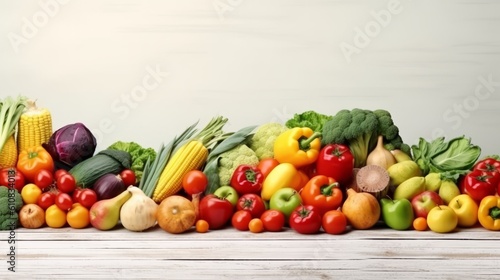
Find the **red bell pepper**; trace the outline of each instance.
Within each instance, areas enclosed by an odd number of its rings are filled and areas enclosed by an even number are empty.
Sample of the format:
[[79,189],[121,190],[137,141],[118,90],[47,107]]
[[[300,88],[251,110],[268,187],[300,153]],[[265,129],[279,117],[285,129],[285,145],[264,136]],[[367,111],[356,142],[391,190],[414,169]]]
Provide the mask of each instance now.
[[302,189],[300,193],[304,204],[308,205],[312,205],[319,209],[321,214],[322,214],[330,210],[335,210],[342,204],[343,196],[341,189],[339,187],[339,183],[334,180],[333,178],[322,175],[317,175],[309,180],[305,186]]
[[262,172],[256,167],[249,165],[241,164],[243,165],[238,166],[234,172],[233,172],[230,184],[240,195],[251,193],[257,194],[261,191],[264,179]]
[[348,146],[340,144],[328,144],[321,149],[318,158],[316,162],[316,174],[334,178],[338,182],[342,185],[347,184],[351,179],[353,175],[354,162],[354,158]]
[[497,184],[492,176],[486,172],[479,170],[474,170],[465,175],[460,185],[461,189],[461,192],[467,194],[473,198],[476,202],[480,202],[483,198],[489,195],[495,195],[497,188]]

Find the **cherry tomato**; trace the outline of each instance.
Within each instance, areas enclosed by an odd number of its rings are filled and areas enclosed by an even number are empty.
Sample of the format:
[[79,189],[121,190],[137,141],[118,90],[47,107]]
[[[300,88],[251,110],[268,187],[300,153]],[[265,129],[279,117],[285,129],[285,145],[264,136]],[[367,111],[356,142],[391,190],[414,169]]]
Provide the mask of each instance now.
[[77,198],[77,202],[81,204],[83,206],[89,209],[97,200],[97,195],[95,191],[91,189],[84,189],[80,191],[80,195]]
[[62,210],[56,205],[53,205],[46,209],[45,214],[45,220],[47,225],[52,228],[59,228],[63,227],[66,223],[66,212]]
[[249,224],[252,219],[252,216],[250,212],[246,210],[237,210],[233,215],[231,220],[232,226],[238,230],[243,231],[248,231],[249,229]]
[[208,232],[209,226],[208,222],[204,220],[198,220],[195,225],[196,231],[200,233],[204,233]]
[[21,195],[22,199],[25,205],[26,204],[37,203],[38,199],[41,195],[42,191],[39,187],[32,183],[29,183],[22,188]]
[[44,189],[49,187],[54,182],[54,178],[51,172],[45,169],[41,169],[36,175],[34,179],[34,184],[36,185],[43,190]]
[[248,228],[249,226],[249,230],[253,233],[259,233],[264,231],[264,228],[262,220],[258,218],[253,218],[249,223]]
[[67,173],[69,174],[64,174],[60,176],[59,177],[56,181],[56,185],[59,190],[64,193],[70,193],[74,191],[76,187],[76,182],[74,178],[71,174]]
[[347,219],[344,213],[338,210],[330,210],[323,214],[322,221],[322,225],[323,229],[326,233],[333,234],[340,234],[344,232],[345,232],[347,225]]
[[46,192],[41,194],[37,201],[38,206],[45,210],[51,206],[55,204],[55,202],[56,194],[52,192]]
[[127,187],[131,185],[136,185],[136,176],[134,172],[130,169],[124,169],[119,174],[125,186]]
[[427,222],[426,218],[422,217],[418,217],[414,219],[413,224],[413,228],[418,231],[426,231],[428,228]]
[[285,215],[281,212],[277,210],[271,209],[266,211],[261,215],[260,219],[262,220],[264,228],[266,231],[275,232],[281,231],[285,224]]
[[87,227],[90,223],[90,219],[89,210],[85,207],[78,203],[74,203],[66,216],[66,220],[69,226],[76,229],[79,229]]
[[81,194],[81,192],[85,189],[81,188],[75,188],[75,189],[72,193],[72,200],[75,202],[79,202],[79,198]]
[[67,170],[63,169],[59,169],[55,171],[54,175],[54,179],[56,179],[57,180],[60,176],[65,174],[69,174],[69,172]]
[[199,193],[204,192],[208,184],[208,180],[206,176],[202,171],[198,170],[192,170],[188,172],[187,172],[185,176],[183,178],[182,185],[184,190],[187,194],[191,195]]
[[1,186],[12,187],[12,186],[16,189],[17,189],[19,193],[21,192],[26,183],[24,175],[18,169],[14,167],[7,167],[0,170],[0,184]]
[[55,205],[61,209],[61,210],[66,211],[70,210],[73,204],[73,203],[72,199],[70,195],[66,193],[60,193],[56,195],[55,201]]
[[276,159],[272,158],[265,158],[267,159],[262,159],[257,166],[257,167],[261,172],[264,178],[265,179],[272,169],[278,165],[279,163]]

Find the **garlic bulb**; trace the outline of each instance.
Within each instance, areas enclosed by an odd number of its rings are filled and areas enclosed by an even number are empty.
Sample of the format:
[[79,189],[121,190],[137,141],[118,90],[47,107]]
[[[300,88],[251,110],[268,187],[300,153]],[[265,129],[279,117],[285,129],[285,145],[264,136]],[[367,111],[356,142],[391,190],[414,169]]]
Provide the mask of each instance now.
[[387,170],[388,168],[397,162],[395,158],[390,151],[387,150],[384,146],[383,140],[383,136],[379,135],[378,138],[377,146],[375,148],[368,156],[366,161],[366,165],[377,165],[382,167]]
[[142,190],[135,186],[131,186],[126,189],[132,193],[131,198],[121,207],[120,212],[120,220],[122,225],[127,229],[131,231],[143,231],[148,229],[156,225],[156,213],[158,206],[150,197],[146,196]]

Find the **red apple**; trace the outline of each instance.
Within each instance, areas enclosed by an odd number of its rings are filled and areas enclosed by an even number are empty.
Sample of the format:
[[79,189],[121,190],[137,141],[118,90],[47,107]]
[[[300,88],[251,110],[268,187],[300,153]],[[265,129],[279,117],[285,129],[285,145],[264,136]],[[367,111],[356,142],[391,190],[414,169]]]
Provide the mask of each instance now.
[[416,217],[422,217],[427,218],[428,212],[436,206],[444,204],[442,199],[439,194],[433,191],[428,190],[419,194],[412,199],[411,202],[415,216]]

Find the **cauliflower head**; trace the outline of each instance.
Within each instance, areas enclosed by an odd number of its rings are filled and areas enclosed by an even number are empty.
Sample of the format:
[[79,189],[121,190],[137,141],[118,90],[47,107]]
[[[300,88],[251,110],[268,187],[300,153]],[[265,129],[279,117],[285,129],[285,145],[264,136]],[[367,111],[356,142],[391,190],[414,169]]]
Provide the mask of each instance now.
[[218,173],[220,181],[220,186],[230,185],[230,181],[235,169],[241,164],[245,164],[253,166],[257,166],[259,162],[259,159],[254,151],[245,144],[240,144],[234,148],[220,155]]
[[275,139],[282,133],[289,129],[280,123],[272,122],[261,125],[258,127],[255,133],[250,140],[250,148],[254,151],[257,156],[259,160],[266,158],[273,158],[274,154],[273,150]]

